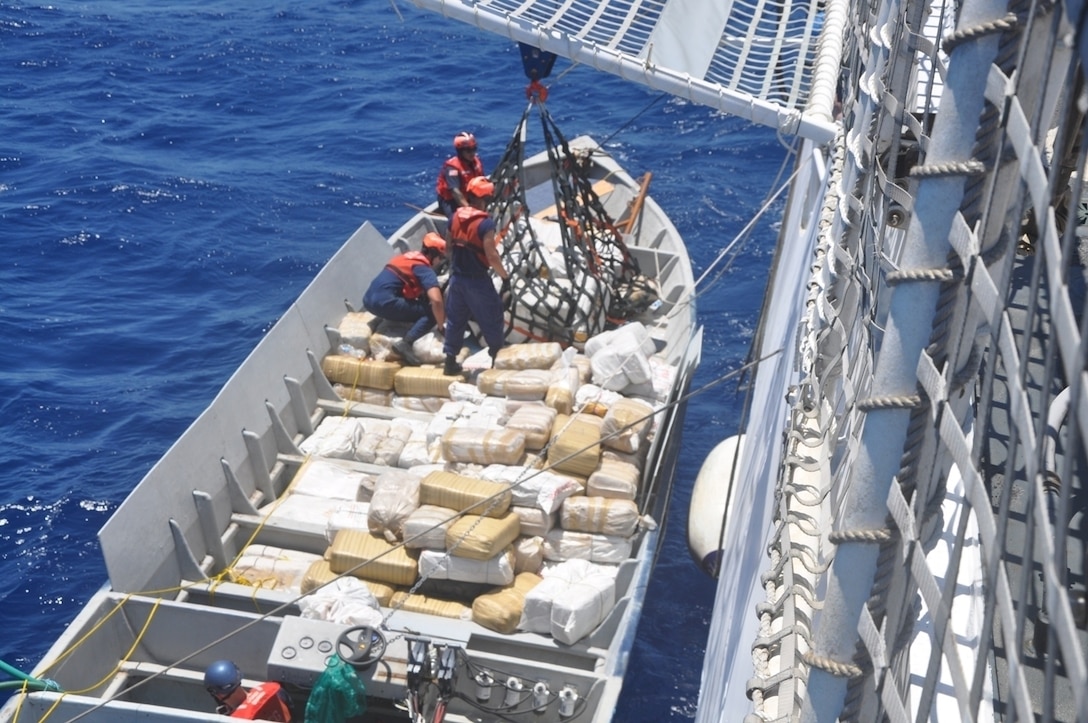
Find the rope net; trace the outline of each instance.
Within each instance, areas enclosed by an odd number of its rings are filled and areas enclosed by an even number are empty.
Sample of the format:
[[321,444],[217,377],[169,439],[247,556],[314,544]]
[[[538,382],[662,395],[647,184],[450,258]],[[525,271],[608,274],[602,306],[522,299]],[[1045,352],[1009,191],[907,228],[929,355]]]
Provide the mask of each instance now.
[[[638,287],[639,269],[623,241],[623,234],[606,211],[588,173],[591,166],[590,150],[572,149],[540,101],[528,105],[491,177],[496,191],[488,210],[497,223],[503,264],[510,273],[509,293],[504,294],[508,341],[555,341],[565,345],[580,343],[614,323],[642,310],[632,299],[631,289]],[[552,199],[535,191],[525,176],[524,159],[529,120],[535,108],[539,115],[550,168]],[[533,209],[527,196],[532,191],[535,205],[554,201],[550,207]]]

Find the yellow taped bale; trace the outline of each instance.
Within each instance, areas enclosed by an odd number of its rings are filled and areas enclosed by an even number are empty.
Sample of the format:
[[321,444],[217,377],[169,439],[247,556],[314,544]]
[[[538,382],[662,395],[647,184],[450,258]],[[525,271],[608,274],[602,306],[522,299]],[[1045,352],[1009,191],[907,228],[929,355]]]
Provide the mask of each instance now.
[[638,506],[631,500],[599,497],[573,496],[564,500],[560,513],[560,525],[565,530],[594,533],[622,537],[629,537],[637,530],[639,515]]
[[359,359],[355,357],[346,355],[328,355],[322,362],[322,371],[331,382],[344,384],[349,387],[365,387],[384,390],[392,390],[394,386],[394,380],[396,372],[401,369],[401,365],[391,362],[380,361],[369,359]]
[[640,479],[639,469],[636,465],[626,461],[606,456],[602,456],[600,467],[589,476],[586,486],[586,495],[593,496],[633,500],[637,495]]
[[527,343],[507,345],[499,351],[495,359],[494,368],[499,369],[541,369],[546,370],[551,368],[559,359],[562,354],[562,349],[557,342],[548,342],[544,343]]
[[525,445],[528,450],[541,450],[550,439],[552,426],[557,415],[556,410],[550,407],[541,405],[526,405],[521,407],[511,415],[505,426],[508,429],[522,432],[525,436]]
[[478,390],[486,395],[505,397],[505,381],[514,376],[516,370],[487,369],[479,373],[476,381]]
[[517,371],[504,381],[503,388],[504,394],[509,400],[528,401],[543,401],[553,380],[553,372],[539,369],[526,369]]
[[394,593],[388,607],[410,612],[426,614],[455,619],[468,620],[472,618],[472,612],[470,608],[459,602],[443,600],[420,594],[414,594],[403,591]]
[[334,383],[333,389],[341,399],[362,403],[371,404],[381,406],[391,406],[394,396],[392,390],[386,390],[374,389],[366,387],[353,387],[338,383]]
[[511,493],[507,484],[473,478],[442,471],[435,471],[427,475],[422,481],[420,487],[420,504],[449,508],[459,512],[469,510],[474,514],[498,518],[504,517],[510,508],[511,500]]
[[602,429],[602,445],[622,452],[631,453],[638,452],[646,437],[653,414],[653,407],[644,401],[630,398],[623,398],[611,405],[603,418]]
[[450,398],[449,386],[457,377],[445,376],[442,369],[431,367],[403,367],[394,376],[394,389],[398,395],[407,396],[424,396]]
[[483,517],[476,515],[465,515],[451,523],[446,531],[445,544],[451,555],[458,557],[477,560],[488,560],[496,556],[516,539],[520,533],[520,521],[517,513],[509,512],[501,518]]
[[397,547],[381,538],[359,530],[343,529],[338,531],[329,550],[328,559],[331,570],[338,573],[349,573],[354,576],[367,581],[372,580],[400,586],[410,586],[415,582],[418,571],[418,561],[402,547]]
[[569,416],[560,414],[556,417],[552,432],[552,443],[547,452],[547,460],[553,471],[565,473],[586,479],[598,466],[601,453],[600,440],[601,418],[592,415],[580,414]]
[[[318,560],[311,565],[304,577],[300,587],[303,594],[309,594],[319,587],[341,576],[332,571],[327,560]],[[381,582],[361,580],[367,587],[381,605],[387,606],[393,595],[396,591],[394,587]]]
[[515,465],[520,463],[524,457],[526,448],[525,435],[518,431],[507,429],[490,429],[465,426],[454,426],[444,433],[441,442],[441,449],[444,460],[455,462],[467,462],[486,465],[491,464]]
[[529,572],[522,572],[517,575],[512,585],[496,588],[490,592],[478,596],[472,603],[472,619],[479,625],[504,634],[510,634],[516,631],[525,603],[525,595],[543,580],[542,576]]

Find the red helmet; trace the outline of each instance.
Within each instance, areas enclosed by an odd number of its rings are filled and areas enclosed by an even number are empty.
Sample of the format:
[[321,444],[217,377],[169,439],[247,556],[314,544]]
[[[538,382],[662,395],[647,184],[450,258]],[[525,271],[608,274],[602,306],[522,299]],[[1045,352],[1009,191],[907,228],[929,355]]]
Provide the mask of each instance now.
[[429,232],[423,237],[422,244],[423,251],[432,250],[440,254],[445,254],[446,250],[446,241],[441,235],[435,232]]
[[493,183],[485,177],[479,176],[470,180],[466,189],[467,193],[480,198],[485,198],[493,195],[495,188]]
[[477,146],[477,143],[474,135],[468,132],[462,131],[454,138],[453,144],[456,150],[460,150],[467,149],[476,150]]

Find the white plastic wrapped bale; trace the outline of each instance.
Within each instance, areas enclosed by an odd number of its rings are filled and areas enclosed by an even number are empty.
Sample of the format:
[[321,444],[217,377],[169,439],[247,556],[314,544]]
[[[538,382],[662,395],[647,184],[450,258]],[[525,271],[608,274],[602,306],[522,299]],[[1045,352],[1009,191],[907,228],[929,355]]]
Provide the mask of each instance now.
[[321,620],[347,626],[367,625],[375,627],[382,623],[382,615],[379,602],[366,583],[354,577],[342,577],[327,584],[318,590],[303,597],[299,600],[300,617]]
[[442,404],[448,401],[447,398],[438,396],[403,396],[395,395],[390,404],[392,408],[406,411],[428,413],[433,414],[441,408]]
[[596,533],[624,537],[629,537],[637,530],[640,517],[638,507],[632,500],[598,497],[576,496],[565,499],[560,512],[560,524],[563,529],[572,531]]
[[424,423],[400,419],[390,421],[386,435],[375,445],[373,463],[384,466],[397,466],[404,448],[415,429],[425,430]]
[[557,413],[555,409],[539,404],[525,404],[517,409],[509,418],[506,424],[506,428],[522,432],[525,436],[525,443],[528,450],[540,450],[546,445],[550,438],[551,432]]
[[446,544],[446,535],[450,525],[457,515],[457,511],[447,508],[424,504],[415,509],[406,519],[403,526],[404,543],[406,547],[420,549],[445,550]]
[[289,491],[294,494],[300,494],[330,499],[351,500],[358,499],[360,487],[372,476],[354,469],[344,464],[313,457],[302,464],[289,485]]
[[475,384],[459,381],[451,382],[449,389],[450,393],[450,399],[455,402],[467,402],[475,404],[481,403],[486,396]]
[[570,645],[581,639],[599,625],[613,608],[615,603],[615,570],[592,564],[584,560],[572,560],[543,571],[543,580],[526,593],[519,629],[529,632],[550,634],[557,641]]
[[299,444],[300,451],[307,455],[344,459],[354,459],[356,449],[362,439],[363,429],[358,418],[340,416],[331,416],[323,418],[313,433]]
[[344,529],[367,531],[369,527],[369,516],[370,502],[351,502],[343,501],[338,504],[326,522],[326,537],[330,545],[335,538],[337,532]]
[[559,529],[554,529],[545,537],[543,545],[544,559],[551,561],[562,561],[580,559],[597,563],[618,564],[631,557],[632,546],[631,538]]
[[603,418],[601,446],[628,453],[636,453],[645,442],[654,411],[650,404],[641,400],[623,398],[611,405]]
[[644,351],[637,336],[630,334],[620,334],[629,325],[597,336],[610,335],[608,341],[590,355],[594,383],[606,389],[620,391],[633,384],[640,384],[649,382],[651,378],[651,370],[648,356]]
[[376,318],[368,312],[349,312],[341,319],[338,329],[342,342],[362,351],[369,355],[369,338],[371,334],[371,321]]
[[602,332],[587,340],[585,347],[585,355],[591,359],[599,352],[616,345],[630,346],[639,350],[645,358],[652,356],[656,350],[656,346],[646,327],[641,322],[632,321],[612,330]]
[[559,371],[567,369],[573,369],[577,371],[578,377],[578,385],[590,382],[592,371],[591,361],[589,357],[583,353],[579,353],[574,347],[570,347],[564,351],[562,356],[552,367],[553,371]]
[[583,493],[582,485],[573,478],[545,470],[540,470],[525,466],[490,465],[480,472],[480,477],[487,480],[504,483],[510,486],[511,504],[526,507],[535,507],[549,514],[557,511],[567,497]]
[[419,574],[425,578],[444,579],[498,585],[509,585],[514,580],[514,553],[510,547],[487,561],[460,557],[453,557],[442,551],[422,550],[419,554]]
[[463,415],[466,405],[465,401],[445,401],[426,426],[426,434],[428,444],[440,439],[453,423]]
[[561,346],[555,342],[538,343],[510,344],[499,351],[495,359],[494,368],[499,369],[513,369],[517,370],[532,369],[548,370],[560,359],[562,352]]
[[610,407],[623,398],[618,392],[607,390],[595,384],[585,383],[576,390],[574,408],[582,413],[592,414],[603,418]]
[[378,477],[370,504],[368,519],[370,533],[384,537],[390,544],[402,539],[404,521],[420,506],[420,477],[408,470],[392,469]]
[[599,468],[588,477],[586,488],[586,495],[592,497],[613,498],[627,500],[634,500],[637,495],[640,479],[639,469],[634,464],[603,455]]
[[327,529],[332,520],[340,515],[349,514],[341,510],[351,510],[354,515],[358,515],[361,509],[361,529],[367,529],[367,503],[335,498],[326,498],[302,494],[288,494],[273,503],[259,508],[258,512],[266,521],[267,525],[276,525],[298,530],[308,530],[314,533]]
[[249,545],[230,568],[230,579],[234,582],[261,588],[296,593],[300,592],[302,580],[310,566],[322,558],[315,554],[265,545]]
[[397,462],[398,467],[406,469],[416,466],[441,462],[441,453],[437,442],[432,443],[429,438],[429,427],[422,424],[413,427],[412,433],[405,443]]
[[441,444],[443,459],[453,462],[470,462],[480,464],[518,464],[525,456],[525,435],[515,430],[477,428],[453,426],[444,434]]
[[421,337],[414,342],[412,346],[413,351],[421,362],[425,364],[440,364],[444,362],[445,356],[443,349],[444,340],[439,338],[432,330]]

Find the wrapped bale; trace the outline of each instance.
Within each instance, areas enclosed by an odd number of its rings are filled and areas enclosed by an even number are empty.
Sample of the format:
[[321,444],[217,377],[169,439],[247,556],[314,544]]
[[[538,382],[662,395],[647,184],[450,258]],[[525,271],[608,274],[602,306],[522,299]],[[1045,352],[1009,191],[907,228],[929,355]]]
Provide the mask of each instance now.
[[394,395],[392,400],[390,406],[395,409],[412,412],[418,412],[432,414],[438,411],[446,400],[446,397],[434,396],[400,396]]
[[545,397],[553,379],[553,375],[551,371],[540,369],[525,369],[516,371],[509,377],[504,380],[503,387],[504,396],[508,399],[523,401],[542,401]]
[[595,533],[629,538],[637,530],[640,517],[638,507],[632,500],[582,496],[576,496],[565,499],[560,514],[560,526],[566,530]]
[[420,478],[409,471],[392,469],[378,477],[370,503],[368,518],[369,531],[373,534],[382,536],[392,544],[402,539],[404,521],[420,506]]
[[516,374],[516,370],[496,369],[486,369],[477,376],[477,386],[480,392],[489,396],[505,397],[505,382]]
[[553,372],[553,381],[549,384],[544,400],[545,404],[563,414],[569,414],[573,412],[576,398],[575,394],[581,385],[578,369],[572,367]]
[[[304,594],[308,594],[339,577],[337,573],[333,572],[327,560],[319,559],[311,564],[302,580],[300,592]],[[361,580],[367,587],[381,605],[388,605],[395,591],[394,587],[380,582]]]
[[445,547],[453,556],[478,560],[488,560],[507,548],[519,535],[520,525],[518,516],[511,511],[500,518],[465,515],[453,521],[446,530]]
[[442,471],[434,471],[424,477],[420,487],[420,503],[449,508],[459,512],[468,511],[478,515],[500,518],[506,515],[510,507],[511,495],[507,485],[501,483],[459,475]]
[[551,368],[560,358],[562,354],[562,347],[556,342],[548,342],[544,343],[533,343],[511,344],[504,347],[499,351],[495,359],[494,368],[503,370],[510,369],[518,370],[529,369],[537,369],[546,370]]
[[542,537],[548,534],[553,528],[555,524],[555,513],[547,513],[536,507],[511,506],[511,512],[518,517],[520,534],[525,535],[537,535]]
[[447,532],[457,512],[451,509],[423,503],[406,518],[403,528],[404,543],[406,547],[424,549],[445,550]]
[[442,617],[464,620],[472,620],[472,612],[470,608],[459,602],[444,600],[420,594],[409,593],[401,590],[393,595],[389,607],[410,612],[427,614]]
[[485,583],[495,585],[508,585],[514,580],[514,552],[510,548],[487,560],[478,560],[461,557],[455,557],[440,551],[424,550],[419,553],[419,570],[421,575],[426,578],[453,580],[475,583]]
[[576,387],[589,382],[592,376],[592,366],[590,358],[584,354],[580,353],[570,353],[573,348],[566,352],[552,367],[552,371],[560,371],[569,369],[573,369],[577,375]]
[[342,384],[351,388],[364,387],[388,391],[394,389],[394,379],[401,366],[395,363],[370,359],[360,359],[352,356],[335,354],[326,356],[322,362],[322,370],[329,381]]
[[372,332],[371,323],[377,318],[368,312],[348,312],[341,320],[338,326],[338,330],[342,342],[347,344],[366,353],[369,353],[369,338]]
[[232,582],[266,589],[293,592],[299,591],[304,576],[311,565],[322,558],[315,554],[264,545],[249,545],[229,569],[229,577]]
[[516,631],[524,608],[526,594],[543,580],[539,575],[527,571],[517,574],[512,585],[498,588],[477,597],[472,604],[472,620],[483,627],[505,634],[510,634]]
[[583,493],[583,488],[580,482],[571,477],[533,468],[525,465],[519,466],[490,465],[479,474],[484,479],[506,483],[510,488],[512,505],[527,507],[536,507],[548,513],[556,512],[564,500],[569,496]]
[[313,433],[299,444],[299,448],[304,454],[319,457],[325,457],[341,459],[354,459],[356,449],[362,438],[363,431],[358,419],[348,417],[336,416],[322,419]]
[[518,431],[502,429],[497,430],[472,427],[463,427],[453,426],[442,437],[441,446],[443,457],[450,462],[469,462],[479,464],[516,464],[522,460],[525,454],[525,435]]
[[397,395],[406,396],[424,396],[448,399],[450,395],[449,387],[453,377],[444,376],[442,369],[429,367],[404,367],[397,372],[394,377],[394,389]]
[[528,572],[539,573],[542,569],[544,560],[543,545],[543,536],[520,536],[513,545],[515,556],[515,573]]
[[601,419],[591,415],[576,414],[569,417],[565,415],[557,415],[552,434],[552,441],[547,453],[548,463],[554,471],[575,475],[586,478],[598,467],[601,452],[600,445]]
[[351,502],[341,502],[335,509],[326,522],[326,538],[331,545],[337,532],[342,529],[353,529],[363,531],[369,531],[369,516],[370,502],[353,501]]
[[645,441],[652,417],[653,407],[646,402],[636,399],[625,398],[616,401],[604,415],[601,429],[603,446],[627,453],[637,453]]
[[572,560],[556,566],[546,572],[542,581],[525,594],[523,613],[518,626],[523,631],[550,634],[558,641],[569,645],[575,643],[599,625],[615,605],[615,571],[580,560]]
[[418,564],[415,558],[402,547],[394,546],[383,538],[355,530],[341,530],[337,534],[327,553],[330,567],[335,573],[346,574],[368,581],[372,580],[398,586],[410,586],[415,582],[418,571]]
[[536,404],[520,406],[510,417],[506,424],[506,428],[524,433],[525,439],[525,447],[530,450],[540,450],[546,445],[550,438],[553,424],[557,415],[556,410],[550,407]]
[[545,559],[551,561],[562,561],[579,559],[597,563],[618,564],[631,557],[632,546],[631,538],[591,533],[554,529],[543,540],[543,554]]
[[335,383],[332,388],[342,400],[387,407],[391,406],[394,393],[390,390],[381,390],[358,386],[354,388],[340,383]]
[[634,464],[605,456],[603,456],[599,468],[591,474],[587,481],[586,490],[587,496],[632,500],[636,498],[640,480],[639,470]]
[[302,494],[329,499],[356,500],[364,480],[368,475],[342,464],[315,457],[311,457],[304,462],[294,476],[288,488],[293,494]]
[[607,390],[595,384],[583,384],[576,390],[575,395],[574,407],[582,413],[595,415],[603,418],[610,407],[623,398],[618,392]]

